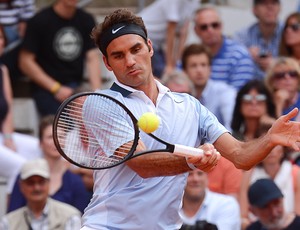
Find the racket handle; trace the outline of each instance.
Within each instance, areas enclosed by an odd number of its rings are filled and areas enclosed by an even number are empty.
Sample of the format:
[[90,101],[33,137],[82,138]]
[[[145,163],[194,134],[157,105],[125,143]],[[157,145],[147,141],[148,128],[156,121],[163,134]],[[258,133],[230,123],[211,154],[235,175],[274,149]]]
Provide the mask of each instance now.
[[191,147],[177,144],[175,144],[174,151],[173,153],[176,155],[186,157],[193,157],[201,155],[203,155],[203,150],[198,148]]

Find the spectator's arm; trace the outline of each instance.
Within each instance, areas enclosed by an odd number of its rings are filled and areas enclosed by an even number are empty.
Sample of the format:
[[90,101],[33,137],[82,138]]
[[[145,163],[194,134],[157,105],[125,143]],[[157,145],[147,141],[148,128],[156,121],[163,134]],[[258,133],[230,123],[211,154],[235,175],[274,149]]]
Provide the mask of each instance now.
[[88,51],[87,50],[86,59],[86,65],[90,86],[93,90],[100,89],[102,85],[102,81],[100,67],[100,54],[98,49],[95,48]]

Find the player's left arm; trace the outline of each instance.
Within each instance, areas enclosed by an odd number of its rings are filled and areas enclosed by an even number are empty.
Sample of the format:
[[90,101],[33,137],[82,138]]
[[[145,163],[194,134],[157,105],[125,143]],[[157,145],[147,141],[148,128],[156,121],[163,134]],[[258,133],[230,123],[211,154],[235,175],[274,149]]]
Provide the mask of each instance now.
[[86,65],[88,77],[90,85],[90,86],[93,90],[100,89],[101,89],[102,85],[101,71],[100,68],[100,54],[98,49],[94,48],[89,50],[88,50],[86,54]]
[[221,153],[221,155],[233,162],[237,168],[248,170],[264,159],[276,145],[281,145],[294,148],[293,149],[299,152],[299,147],[296,143],[300,141],[300,122],[289,121],[290,119],[296,116],[298,112],[297,107],[289,113],[277,119],[269,130],[266,135],[252,141],[244,142],[239,141],[232,136],[228,133],[223,134],[215,141],[214,145],[217,150]]

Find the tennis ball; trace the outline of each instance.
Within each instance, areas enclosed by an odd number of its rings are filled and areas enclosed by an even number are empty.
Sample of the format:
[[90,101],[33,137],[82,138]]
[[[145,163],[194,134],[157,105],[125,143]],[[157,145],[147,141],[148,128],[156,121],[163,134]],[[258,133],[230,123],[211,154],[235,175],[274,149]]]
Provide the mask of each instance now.
[[149,133],[153,132],[159,127],[160,121],[159,117],[154,113],[150,112],[146,112],[139,118],[138,123],[139,128],[145,132],[145,133]]

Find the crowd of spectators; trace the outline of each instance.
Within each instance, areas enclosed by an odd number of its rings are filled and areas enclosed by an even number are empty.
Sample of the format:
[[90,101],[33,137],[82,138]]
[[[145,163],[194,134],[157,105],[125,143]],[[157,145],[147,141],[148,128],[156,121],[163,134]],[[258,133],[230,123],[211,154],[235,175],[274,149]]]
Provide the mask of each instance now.
[[[8,226],[9,220],[30,202],[30,195],[26,194],[26,186],[45,186],[43,192],[49,200],[43,198],[43,205],[49,204],[60,207],[54,200],[66,203],[74,207],[64,206],[66,217],[74,216],[77,227],[76,217],[87,205],[93,185],[92,171],[79,169],[69,165],[62,159],[56,150],[52,138],[52,129],[53,116],[62,101],[80,90],[81,85],[88,85],[87,90],[93,90],[103,88],[100,66],[101,56],[89,36],[96,22],[93,16],[76,6],[77,1],[56,0],[53,4],[34,13],[34,4],[31,0],[21,1],[13,0],[0,2],[0,129],[0,176],[7,180],[7,215],[0,222],[0,226]],[[258,21],[239,30],[231,37],[225,35],[223,30],[224,24],[216,7],[212,5],[201,6],[197,0],[190,1],[172,0],[156,0],[138,14],[144,19],[154,50],[152,62],[155,77],[172,91],[191,94],[213,113],[224,126],[238,139],[246,141],[258,138],[266,132],[266,127],[271,127],[274,120],[300,106],[300,14],[296,9],[282,23],[278,16],[284,1],[276,0],[253,0],[252,12]],[[240,170],[225,158],[221,158],[217,166],[209,174],[194,169],[188,177],[181,213],[184,224],[182,229],[206,229],[202,226],[210,225],[210,229],[233,230],[256,229],[252,226],[261,220],[260,212],[263,207],[250,199],[253,193],[258,194],[256,181],[267,178],[277,185],[267,183],[259,186],[275,187],[281,191],[277,194],[286,215],[300,215],[300,172],[293,155],[298,154],[282,146],[276,146],[268,157],[248,172]],[[39,138],[15,132],[12,115],[13,88],[10,83],[17,79],[15,68],[32,83],[32,97],[35,101],[41,120]],[[44,175],[40,170],[29,176],[22,176],[26,162],[44,157],[45,162],[39,163],[49,165]],[[193,29],[199,41],[192,44],[185,43],[189,27]],[[17,41],[18,45],[3,56],[4,48]],[[32,225],[39,226],[39,221],[31,217]],[[2,18],[3,11],[9,12],[10,17]],[[300,115],[295,117],[295,121],[300,121]]]

